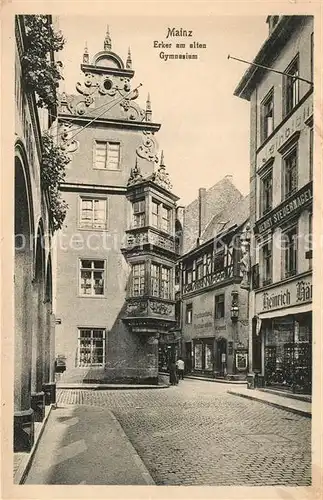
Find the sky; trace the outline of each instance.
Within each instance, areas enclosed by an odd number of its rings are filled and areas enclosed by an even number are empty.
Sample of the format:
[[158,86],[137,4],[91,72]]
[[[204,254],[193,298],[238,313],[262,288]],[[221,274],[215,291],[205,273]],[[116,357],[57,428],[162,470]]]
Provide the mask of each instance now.
[[[108,15],[99,17],[60,16],[57,23],[67,41],[58,58],[64,63],[64,80],[61,90],[76,94],[75,83],[83,80],[80,66],[86,41],[91,58],[102,49],[108,23],[112,42],[112,51],[118,54],[125,62],[129,45],[132,53],[132,67],[135,72],[132,89],[142,82],[137,103],[144,108],[148,92],[150,93],[154,122],[161,123],[161,129],[156,135],[160,152],[163,148],[165,161],[173,186],[173,192],[181,198],[180,203],[186,205],[196,198],[200,187],[210,188],[227,174],[232,175],[234,184],[245,195],[249,190],[249,103],[233,95],[234,90],[248,65],[229,59],[228,54],[251,62],[267,36],[268,30],[265,16],[210,16],[190,18],[170,16],[164,17],[113,17]],[[192,50],[165,49],[164,53],[189,52],[199,54],[198,60],[162,60],[159,55],[162,50],[154,47],[154,41],[176,44],[198,42],[207,48]],[[166,37],[169,28],[192,30],[192,37]]]

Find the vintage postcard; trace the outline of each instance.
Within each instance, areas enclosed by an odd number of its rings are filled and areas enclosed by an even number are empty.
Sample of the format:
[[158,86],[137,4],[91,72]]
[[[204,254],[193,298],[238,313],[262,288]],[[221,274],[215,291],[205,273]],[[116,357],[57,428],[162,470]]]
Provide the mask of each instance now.
[[322,4],[309,2],[58,2],[11,2],[2,6],[2,262],[3,498],[319,498],[322,493],[322,348],[321,339],[322,165]]

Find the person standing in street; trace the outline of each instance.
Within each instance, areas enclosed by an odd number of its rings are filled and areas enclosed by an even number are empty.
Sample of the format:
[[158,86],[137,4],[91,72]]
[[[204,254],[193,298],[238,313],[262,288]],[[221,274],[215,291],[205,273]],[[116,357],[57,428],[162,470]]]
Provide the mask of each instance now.
[[184,379],[184,374],[185,364],[182,358],[180,356],[176,363],[178,374],[179,379],[185,380]]
[[171,361],[169,367],[169,372],[170,376],[169,380],[171,385],[178,385],[177,366],[175,362],[176,361]]

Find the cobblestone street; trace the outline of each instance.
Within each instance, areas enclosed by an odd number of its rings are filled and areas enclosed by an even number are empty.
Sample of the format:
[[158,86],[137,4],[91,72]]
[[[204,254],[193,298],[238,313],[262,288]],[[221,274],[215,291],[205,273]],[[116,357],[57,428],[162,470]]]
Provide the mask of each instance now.
[[155,481],[159,485],[221,485],[268,486],[275,485],[298,486],[310,485],[311,481],[311,420],[258,402],[236,397],[225,392],[232,386],[223,384],[193,380],[184,380],[177,386],[166,389],[150,390],[97,390],[58,390],[58,405],[90,405],[109,408],[118,420]]

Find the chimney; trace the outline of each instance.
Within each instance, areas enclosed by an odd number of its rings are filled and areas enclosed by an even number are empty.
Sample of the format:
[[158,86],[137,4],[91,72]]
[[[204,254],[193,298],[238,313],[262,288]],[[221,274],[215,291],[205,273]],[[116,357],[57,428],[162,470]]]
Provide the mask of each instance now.
[[206,188],[199,188],[199,223],[198,236],[198,240],[200,243],[200,238],[203,230],[205,229],[206,215]]

